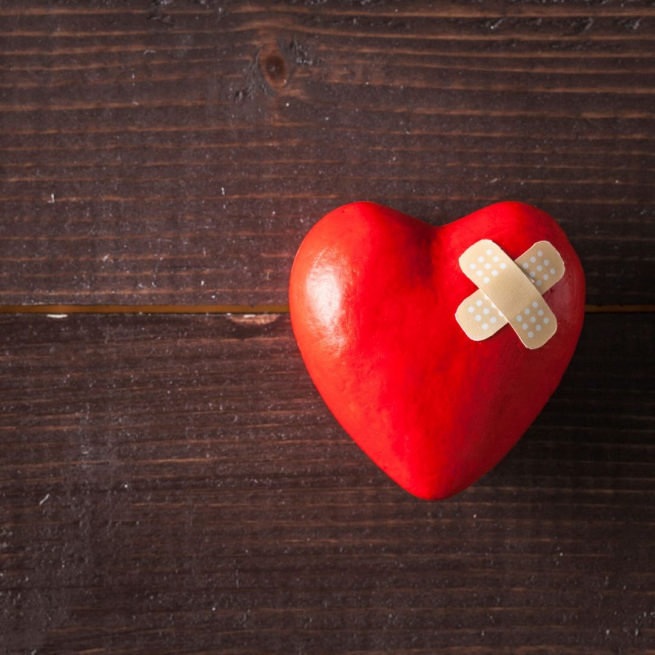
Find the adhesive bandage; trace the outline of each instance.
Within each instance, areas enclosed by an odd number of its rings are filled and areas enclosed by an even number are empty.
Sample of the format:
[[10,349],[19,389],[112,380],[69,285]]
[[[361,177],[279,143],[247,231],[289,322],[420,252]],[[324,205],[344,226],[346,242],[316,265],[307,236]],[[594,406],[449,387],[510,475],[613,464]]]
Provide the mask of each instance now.
[[555,248],[547,241],[537,242],[514,262],[500,247],[490,240],[480,240],[467,249],[460,257],[459,262],[464,273],[478,286],[478,290],[462,302],[456,311],[456,320],[470,339],[480,341],[487,339],[508,323],[528,349],[540,348],[555,334],[557,327],[556,317],[541,296],[564,276],[564,262]]

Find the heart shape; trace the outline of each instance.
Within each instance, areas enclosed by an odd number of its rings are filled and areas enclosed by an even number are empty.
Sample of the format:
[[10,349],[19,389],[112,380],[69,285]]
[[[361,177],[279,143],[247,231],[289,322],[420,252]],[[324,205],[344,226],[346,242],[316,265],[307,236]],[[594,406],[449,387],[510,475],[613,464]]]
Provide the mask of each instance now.
[[[442,499],[464,490],[499,462],[533,422],[557,386],[573,354],[583,324],[585,287],[583,267],[563,231],[548,214],[518,201],[494,204],[442,227],[435,227],[392,209],[367,201],[342,206],[323,217],[304,238],[294,261],[290,282],[290,306],[293,331],[311,378],[337,420],[369,457],[403,488],[422,499]],[[454,317],[460,303],[478,289],[460,268],[459,258],[470,246],[483,239],[491,240],[514,260],[539,241],[549,241],[561,255],[565,268],[564,277],[542,296],[557,318],[557,330],[548,342],[534,351],[525,347],[509,324],[484,341],[471,341]]]

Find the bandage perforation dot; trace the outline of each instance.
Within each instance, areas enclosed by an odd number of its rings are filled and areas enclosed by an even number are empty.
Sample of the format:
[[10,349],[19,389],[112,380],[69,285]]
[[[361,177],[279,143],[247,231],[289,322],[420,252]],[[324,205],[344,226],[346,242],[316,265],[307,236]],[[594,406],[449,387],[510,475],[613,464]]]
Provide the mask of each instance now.
[[556,317],[541,296],[564,276],[564,262],[555,248],[547,241],[537,242],[514,262],[500,247],[490,240],[481,240],[471,246],[461,255],[459,262],[463,272],[478,286],[478,290],[462,302],[456,311],[456,319],[468,337],[475,341],[485,340],[509,323],[523,344],[530,349],[540,348],[555,334],[557,327]]

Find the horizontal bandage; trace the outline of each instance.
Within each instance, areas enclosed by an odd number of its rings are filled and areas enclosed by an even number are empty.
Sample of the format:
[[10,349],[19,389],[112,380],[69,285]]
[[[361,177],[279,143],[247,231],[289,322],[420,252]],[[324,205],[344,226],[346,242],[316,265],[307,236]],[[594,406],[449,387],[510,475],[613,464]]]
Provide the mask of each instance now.
[[514,262],[491,240],[481,240],[466,250],[459,260],[462,270],[480,289],[463,301],[456,312],[456,319],[468,337],[475,341],[481,341],[491,336],[509,322],[525,346],[530,349],[539,348],[551,338],[557,329],[557,320],[541,295],[559,281],[564,273],[564,263],[558,252],[548,241],[537,242]]

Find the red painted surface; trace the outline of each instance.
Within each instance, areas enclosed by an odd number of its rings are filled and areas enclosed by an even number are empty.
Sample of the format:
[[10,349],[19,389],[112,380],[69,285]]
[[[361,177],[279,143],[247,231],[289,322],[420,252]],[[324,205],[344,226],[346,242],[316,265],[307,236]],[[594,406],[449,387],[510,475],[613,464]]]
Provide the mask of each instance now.
[[[531,206],[514,202],[497,203],[443,227],[434,227],[389,208],[372,203],[362,202],[339,207],[319,221],[303,240],[295,259],[290,280],[290,304],[293,329],[311,378],[336,418],[369,457],[403,488],[422,499],[441,499],[462,491],[499,462],[529,427],[557,386],[573,354],[583,322],[585,287],[583,267],[563,231],[549,215]],[[558,319],[557,333],[542,347],[532,351],[524,347],[509,324],[484,342],[470,341],[455,320],[458,304],[477,289],[459,268],[458,257],[472,244],[484,238],[493,240],[514,260],[540,239],[550,241],[561,254],[566,268],[564,276],[544,297]]]

